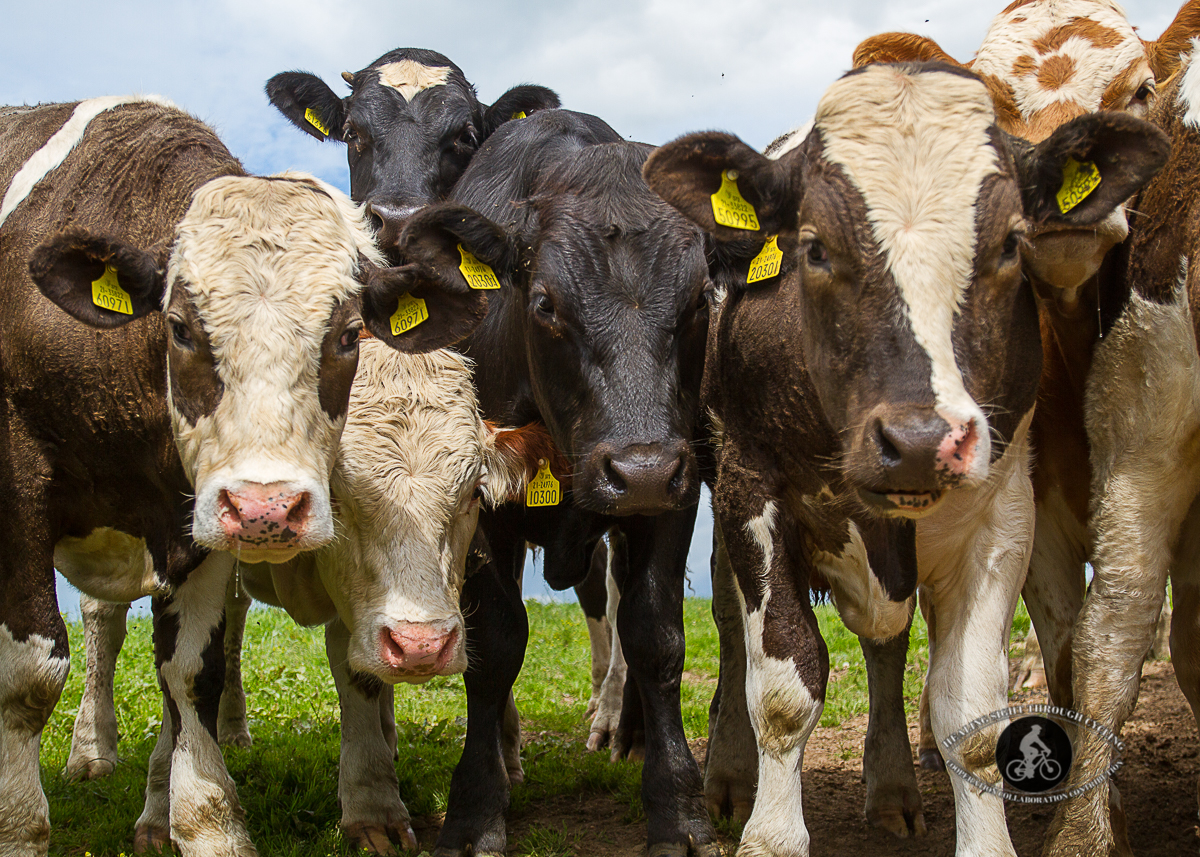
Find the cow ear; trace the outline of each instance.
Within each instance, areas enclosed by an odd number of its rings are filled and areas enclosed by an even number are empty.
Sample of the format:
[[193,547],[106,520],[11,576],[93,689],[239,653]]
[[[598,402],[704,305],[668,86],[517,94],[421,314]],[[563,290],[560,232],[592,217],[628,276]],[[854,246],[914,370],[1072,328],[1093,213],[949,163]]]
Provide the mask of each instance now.
[[569,479],[568,466],[565,459],[558,452],[543,423],[533,423],[517,428],[498,428],[489,423],[485,423],[487,433],[484,445],[485,476],[482,484],[488,505],[495,506],[505,502],[522,501],[527,487],[537,474],[542,462],[549,462],[550,471],[561,483]]
[[1145,46],[1155,78],[1160,86],[1178,71],[1182,57],[1189,55],[1192,51],[1191,39],[1200,35],[1200,0],[1189,0],[1181,8],[1172,22],[1155,42],[1146,42]]
[[522,85],[510,89],[486,110],[484,118],[484,137],[488,136],[504,123],[513,119],[521,118],[540,110],[558,108],[561,102],[556,93],[545,87],[533,85]]
[[78,230],[69,230],[60,233],[38,246],[31,254],[29,268],[32,279],[46,297],[76,319],[91,326],[105,329],[118,327],[154,311],[161,311],[165,282],[164,266],[158,257],[115,240]]
[[407,353],[424,353],[453,345],[470,335],[486,315],[487,301],[482,292],[472,290],[465,287],[448,289],[413,264],[399,267],[370,269],[361,297],[362,316],[365,325],[375,337],[399,351]]
[[853,68],[860,68],[869,64],[884,63],[939,61],[955,66],[964,66],[948,54],[934,41],[926,37],[908,33],[890,32],[870,37],[859,44],[853,54]]
[[[795,227],[799,186],[797,160],[801,156],[797,148],[778,160],[768,159],[734,136],[717,132],[705,132],[682,137],[654,151],[643,166],[643,176],[651,189],[685,216],[722,243],[738,241],[751,236],[760,248],[763,238]],[[733,201],[733,208],[747,215],[738,219],[741,228],[717,222],[717,209],[728,210],[729,206],[713,196]]]
[[1075,226],[1087,226],[1100,222],[1127,199],[1139,191],[1164,165],[1169,154],[1169,142],[1166,135],[1149,123],[1123,113],[1104,111],[1079,117],[1061,126],[1048,138],[1032,147],[1016,138],[1009,139],[1015,150],[1026,216],[1037,226],[1053,223]]
[[468,207],[454,203],[439,203],[423,209],[408,220],[396,246],[403,259],[418,265],[449,290],[468,288],[465,252],[490,268],[500,283],[510,282],[518,267],[519,259],[509,235],[500,226]]
[[285,72],[274,76],[266,83],[266,91],[269,101],[297,127],[321,141],[328,139],[342,142],[342,130],[345,120],[345,109],[343,101],[317,76],[306,72]]

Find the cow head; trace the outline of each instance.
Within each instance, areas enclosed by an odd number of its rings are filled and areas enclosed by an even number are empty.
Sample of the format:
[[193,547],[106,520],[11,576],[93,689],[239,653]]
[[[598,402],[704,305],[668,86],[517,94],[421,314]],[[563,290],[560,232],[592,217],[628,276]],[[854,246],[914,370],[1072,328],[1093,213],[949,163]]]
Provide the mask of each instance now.
[[545,87],[524,85],[509,90],[490,107],[480,103],[473,87],[453,61],[434,51],[406,48],[389,52],[362,70],[342,74],[352,93],[340,99],[319,77],[305,72],[286,72],[272,77],[265,87],[270,101],[296,126],[320,140],[333,139],[346,142],[353,199],[364,202],[382,226],[381,245],[391,246],[404,219],[422,206],[444,198],[466,168],[468,161],[486,138],[503,123],[533,111],[559,106],[558,96]]
[[[450,316],[465,304],[460,301],[451,309],[431,294],[427,322],[406,332],[393,330],[392,319],[403,299],[411,300],[404,270],[377,267],[379,256],[361,213],[342,193],[312,178],[288,175],[272,178],[226,177],[202,184],[177,229],[173,246],[149,251],[75,229],[53,237],[34,251],[29,265],[33,279],[48,298],[82,322],[107,329],[150,313],[162,312],[169,410],[182,466],[195,488],[193,538],[207,547],[233,551],[249,562],[286,560],[298,551],[318,547],[333,538],[328,482],[358,361],[360,331],[364,324],[394,347],[412,351],[449,345],[463,324]],[[467,310],[467,333],[476,317]]]
[[[826,418],[840,435],[845,476],[871,508],[914,517],[932,509],[949,488],[981,484],[1034,401],[1040,357],[1036,310],[1021,271],[1026,234],[1031,225],[1053,217],[1068,158],[1087,152],[1101,167],[1102,181],[1067,216],[1080,226],[1098,223],[1160,168],[1166,151],[1162,135],[1141,120],[1115,114],[1095,114],[1073,121],[1035,148],[1000,131],[986,85],[965,70],[937,65],[874,65],[844,77],[824,95],[808,138],[774,161],[731,136],[712,133],[686,136],[653,154],[644,171],[652,188],[722,242],[726,262],[742,273],[767,236],[777,234],[784,259],[774,286],[796,297],[801,317],[780,322],[799,325],[804,361]],[[732,174],[744,199],[756,208],[760,230],[741,230],[715,223],[712,196]]]
[[390,683],[424,681],[433,676],[463,672],[466,666],[465,627],[459,605],[468,554],[481,502],[493,504],[520,497],[549,441],[541,427],[500,431],[482,422],[478,412],[469,361],[449,349],[422,355],[398,355],[376,342],[363,343],[359,369],[350,398],[349,415],[332,481],[339,538],[315,556],[321,580],[350,634],[350,667]]
[[557,446],[574,465],[572,495],[577,506],[608,514],[651,514],[694,504],[698,498],[697,462],[689,444],[694,427],[712,287],[707,275],[704,236],[649,191],[639,172],[651,148],[625,142],[585,146],[544,171],[530,197],[517,207],[516,220],[503,227],[464,205],[439,204],[416,215],[401,235],[400,252],[436,280],[461,280],[459,244],[492,267],[500,278],[515,285],[489,323],[503,327],[511,338],[511,352],[495,358],[525,361],[531,397]]
[[[1142,41],[1113,0],[1027,0],[1013,3],[994,19],[975,58],[965,65],[982,78],[993,98],[1000,129],[1037,144],[1072,119],[1100,110],[1118,111],[1144,118],[1156,97],[1156,85],[1174,75],[1192,37],[1200,34],[1200,0],[1189,0],[1157,41]],[[1026,260],[1029,271],[1066,312],[1077,305],[1080,288],[1096,274],[1107,251],[1127,237],[1128,227],[1124,207],[1116,207],[1105,221],[1083,228],[1057,219],[1034,225]],[[930,39],[909,34],[890,33],[868,38],[854,52],[856,68],[868,63],[935,59],[958,64]]]

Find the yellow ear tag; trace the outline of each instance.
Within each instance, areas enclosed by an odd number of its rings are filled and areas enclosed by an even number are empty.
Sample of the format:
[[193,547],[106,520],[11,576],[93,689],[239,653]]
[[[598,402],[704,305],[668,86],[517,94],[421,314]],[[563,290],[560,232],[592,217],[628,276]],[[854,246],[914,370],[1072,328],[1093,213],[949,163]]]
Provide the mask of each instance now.
[[459,268],[470,288],[480,290],[500,289],[501,285],[492,268],[479,260],[460,244],[456,245],[462,260]]
[[523,111],[513,112],[509,120],[515,120],[520,119],[527,118],[527,114]]
[[306,120],[315,128],[323,134],[328,137],[330,134],[328,127],[322,122],[318,114],[311,108],[306,108],[304,115]]
[[561,490],[559,482],[550,471],[548,462],[544,459],[539,459],[539,469],[536,475],[528,484],[526,498],[526,507],[537,507],[558,505],[561,501]]
[[738,190],[736,182],[738,175],[736,171],[727,170],[722,173],[722,182],[718,191],[710,196],[716,224],[739,229],[758,230],[760,227],[755,210],[751,204],[745,200]]
[[116,268],[106,265],[104,274],[91,284],[92,292],[92,300],[95,305],[103,309],[128,315],[133,315],[133,309],[130,295],[120,287]]
[[777,245],[777,236],[771,236],[766,242],[762,250],[751,262],[747,279],[748,284],[771,278],[779,273],[783,256],[782,252]]
[[1101,182],[1101,175],[1093,162],[1079,162],[1069,156],[1063,167],[1063,183],[1056,197],[1060,212],[1065,214],[1082,202]]
[[397,336],[410,330],[429,318],[425,301],[406,293],[399,298],[397,311],[390,318],[390,328],[393,336]]

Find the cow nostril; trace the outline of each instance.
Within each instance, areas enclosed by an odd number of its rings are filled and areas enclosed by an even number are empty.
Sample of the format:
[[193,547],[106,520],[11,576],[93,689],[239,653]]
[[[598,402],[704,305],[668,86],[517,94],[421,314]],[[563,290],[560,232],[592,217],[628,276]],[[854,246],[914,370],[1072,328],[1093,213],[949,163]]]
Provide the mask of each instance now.
[[604,474],[611,486],[619,493],[624,493],[627,489],[627,481],[614,464],[612,457],[606,455],[603,462]]
[[292,524],[301,524],[309,516],[311,504],[310,494],[307,492],[302,492],[288,511],[286,518],[287,523]]
[[883,465],[888,468],[898,467],[902,461],[902,454],[889,436],[887,429],[881,420],[876,420],[876,438],[878,448]]

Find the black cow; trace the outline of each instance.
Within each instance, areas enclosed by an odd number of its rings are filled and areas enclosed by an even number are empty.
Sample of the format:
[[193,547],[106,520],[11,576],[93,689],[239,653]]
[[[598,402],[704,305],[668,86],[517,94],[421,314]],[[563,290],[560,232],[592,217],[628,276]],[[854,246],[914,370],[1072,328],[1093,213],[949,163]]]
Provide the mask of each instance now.
[[489,107],[482,104],[460,68],[440,53],[424,49],[400,48],[387,53],[357,73],[344,72],[342,76],[351,87],[351,94],[341,99],[318,77],[308,72],[285,72],[273,76],[265,86],[270,101],[296,126],[320,140],[334,139],[346,142],[353,199],[367,204],[370,211],[386,225],[380,243],[391,244],[402,220],[422,206],[446,197],[483,141],[505,122],[540,110],[560,106],[557,94],[542,86],[524,85],[511,88]]
[[683,579],[701,476],[711,466],[692,449],[698,435],[698,402],[711,293],[702,234],[649,191],[639,172],[652,147],[627,142],[596,117],[554,109],[502,128],[482,147],[447,202],[427,208],[408,221],[398,247],[403,257],[441,285],[462,288],[464,250],[488,265],[511,287],[490,293],[488,315],[465,349],[475,361],[481,407],[489,420],[543,421],[574,473],[551,461],[550,472],[563,482],[562,502],[549,507],[506,506],[480,520],[502,574],[469,578],[463,592],[472,660],[466,674],[469,712],[466,748],[452,781],[447,817],[439,841],[439,854],[503,851],[509,786],[499,750],[503,707],[521,664],[528,629],[518,584],[527,540],[545,547],[548,578],[557,589],[579,583],[588,568],[589,552],[605,530],[619,528],[628,561],[616,564],[622,596],[617,624],[629,666],[626,699],[645,719],[647,733],[643,788],[651,850],[657,855],[716,854],[714,834],[701,800],[700,776],[683,734],[679,695],[684,649],[682,618]]

